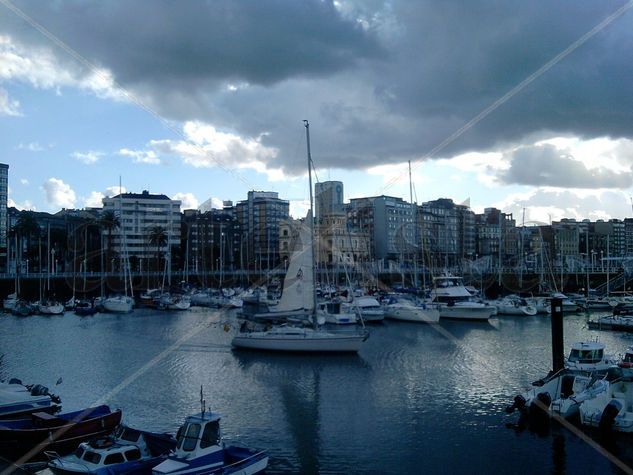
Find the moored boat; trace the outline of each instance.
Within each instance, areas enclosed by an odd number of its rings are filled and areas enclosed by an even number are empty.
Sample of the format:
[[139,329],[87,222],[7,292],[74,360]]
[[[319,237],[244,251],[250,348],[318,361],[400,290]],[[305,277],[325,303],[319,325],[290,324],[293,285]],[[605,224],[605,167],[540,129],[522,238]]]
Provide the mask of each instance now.
[[102,303],[103,307],[106,312],[115,313],[129,313],[133,311],[134,301],[133,297],[128,296],[121,295],[105,298]]
[[464,286],[462,277],[449,276],[433,277],[434,287],[431,292],[432,302],[440,304],[440,314],[441,318],[480,321],[487,321],[497,309],[493,306],[489,305],[485,303],[472,301],[472,296]]
[[32,413],[30,419],[0,421],[0,456],[14,461],[28,454],[30,461],[43,458],[43,452],[47,450],[56,452],[63,456],[76,449],[80,442],[111,433],[119,425],[121,418],[121,410],[112,411],[107,405],[102,405],[77,411],[54,415],[43,412]]
[[439,305],[422,303],[417,302],[414,297],[405,296],[405,295],[396,294],[390,295],[384,306],[385,316],[388,319],[424,323],[439,323],[440,315]]
[[61,402],[60,397],[50,393],[48,388],[39,384],[33,385],[23,385],[19,379],[14,378],[5,383],[0,381],[0,424],[2,423],[1,419],[16,419],[28,417],[34,412],[42,412],[53,413],[58,412],[61,408]]
[[169,457],[151,470],[153,475],[178,475],[185,474],[189,475],[236,474],[250,475],[264,471],[268,463],[268,456],[263,452],[247,448],[235,446],[224,446],[220,430],[220,417],[217,413],[207,412],[203,408],[202,412],[187,417],[184,424],[178,431],[176,449]]
[[54,473],[67,475],[74,474],[86,474],[105,475],[143,473],[149,473],[153,467],[165,460],[168,454],[176,448],[176,439],[170,435],[137,430],[121,425],[116,430],[112,436],[101,439],[94,439],[88,442],[82,442],[72,454],[61,456],[54,452],[47,451],[46,454],[49,459],[48,466]]

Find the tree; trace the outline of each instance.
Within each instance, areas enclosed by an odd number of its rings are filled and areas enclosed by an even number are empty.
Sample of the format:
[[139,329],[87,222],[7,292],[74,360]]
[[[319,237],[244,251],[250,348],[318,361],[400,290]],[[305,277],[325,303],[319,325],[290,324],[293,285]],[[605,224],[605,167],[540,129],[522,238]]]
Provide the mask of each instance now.
[[[41,229],[35,217],[34,211],[21,211],[14,227],[13,231],[20,241],[26,239],[26,248],[27,258],[33,258],[32,241],[34,237],[39,237],[41,233]],[[19,263],[17,263],[18,267]]]
[[160,263],[160,249],[167,244],[167,233],[165,229],[161,226],[155,226],[150,228],[148,236],[149,244],[156,247],[156,270],[160,269],[159,265]]
[[107,249],[106,256],[108,262],[111,261],[112,238],[112,234],[113,230],[120,227],[120,220],[112,210],[108,210],[103,212],[99,220],[99,225],[102,229],[106,230],[108,234],[107,243]]

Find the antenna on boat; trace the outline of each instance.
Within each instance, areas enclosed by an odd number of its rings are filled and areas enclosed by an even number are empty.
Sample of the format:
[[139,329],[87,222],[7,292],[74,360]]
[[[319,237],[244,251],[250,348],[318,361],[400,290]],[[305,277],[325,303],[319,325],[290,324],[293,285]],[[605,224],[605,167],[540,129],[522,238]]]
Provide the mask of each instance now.
[[206,401],[204,400],[203,393],[203,387],[201,384],[200,391],[200,398],[201,410],[201,414],[203,417],[206,410]]

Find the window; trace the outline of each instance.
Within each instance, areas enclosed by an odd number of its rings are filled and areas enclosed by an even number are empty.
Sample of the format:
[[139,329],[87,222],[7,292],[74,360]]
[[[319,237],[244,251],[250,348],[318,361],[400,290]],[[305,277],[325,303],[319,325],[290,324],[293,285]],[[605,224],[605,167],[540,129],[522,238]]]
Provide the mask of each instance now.
[[104,465],[109,465],[123,463],[125,462],[125,460],[122,453],[118,452],[120,453],[116,453],[110,454],[106,456],[104,461]]
[[135,449],[128,450],[125,452],[125,456],[128,461],[130,461],[139,460],[141,457],[141,453],[139,449],[137,448],[133,448]]
[[82,459],[81,458],[84,453],[84,449],[81,447],[79,447],[75,450],[74,454],[78,459]]
[[200,424],[189,424],[186,429],[183,442],[182,447],[184,451],[192,451],[195,449],[198,438],[200,433],[200,428],[201,430]]
[[140,434],[140,432],[136,430],[125,427],[122,432],[120,436],[121,439],[132,442],[137,442],[139,438]]
[[86,451],[84,455],[83,460],[94,464],[98,464],[99,463],[101,459],[101,455],[95,452],[90,451]]
[[218,421],[213,421],[208,423],[205,427],[201,440],[200,447],[205,448],[219,443],[219,425]]

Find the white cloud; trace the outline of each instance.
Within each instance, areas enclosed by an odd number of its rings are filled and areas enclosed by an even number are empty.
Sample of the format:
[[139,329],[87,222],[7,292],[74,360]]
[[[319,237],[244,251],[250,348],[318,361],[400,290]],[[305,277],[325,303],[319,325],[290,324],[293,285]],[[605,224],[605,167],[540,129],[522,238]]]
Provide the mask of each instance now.
[[31,152],[40,152],[45,150],[46,149],[37,142],[29,142],[31,143],[23,144],[25,143],[21,143],[15,148],[18,150],[23,150]]
[[91,91],[98,97],[122,100],[127,98],[124,92],[118,89],[115,84],[111,72],[105,69],[94,69],[87,72],[85,68],[76,67],[73,71],[66,65],[61,65],[50,49],[43,47],[38,48],[33,46],[25,47],[15,42],[11,37],[0,35],[0,80],[16,80],[30,83],[34,87],[44,89],[56,89],[58,93],[62,93],[59,88],[68,86]]
[[181,210],[190,209],[197,209],[199,205],[198,199],[191,193],[186,193],[180,192],[182,193],[177,193],[171,198],[174,200],[181,200]]
[[155,151],[149,150],[132,150],[125,148],[122,149],[117,153],[122,156],[132,157],[134,159],[134,163],[159,164],[161,162],[157,155]]
[[101,157],[105,155],[103,152],[93,151],[86,152],[73,152],[72,157],[86,164],[93,164],[97,162]]
[[149,146],[159,153],[178,156],[183,162],[196,168],[204,168],[219,167],[230,170],[234,168],[241,169],[253,169],[259,173],[266,174],[269,181],[280,181],[286,178],[281,168],[269,168],[266,163],[276,157],[278,152],[277,148],[267,147],[261,143],[263,136],[256,138],[245,138],[232,133],[218,131],[214,126],[196,121],[190,121],[185,123],[183,130],[186,140],[154,140],[150,142]]
[[29,183],[28,179],[24,178],[21,178],[20,181],[21,184],[28,187]]
[[8,198],[7,202],[7,206],[10,207],[14,207],[20,211],[25,210],[31,210],[35,212],[36,208],[30,200],[25,200],[25,201],[21,203],[15,202],[12,198]]
[[309,200],[289,200],[289,215],[296,219],[305,218],[310,208]]
[[20,105],[19,101],[10,98],[6,90],[0,88],[0,115],[17,116],[22,116],[22,113],[20,111]]
[[65,183],[60,179],[52,177],[47,180],[42,186],[42,187],[45,192],[47,202],[53,207],[74,208],[76,199],[75,193],[69,185]]
[[88,197],[84,199],[84,207],[99,208],[103,206],[102,200],[106,196],[102,192],[96,191],[92,191]]
[[111,186],[106,188],[104,191],[105,196],[113,196],[117,195],[121,193],[126,193],[127,191],[125,187],[124,186],[114,185],[116,186]]

